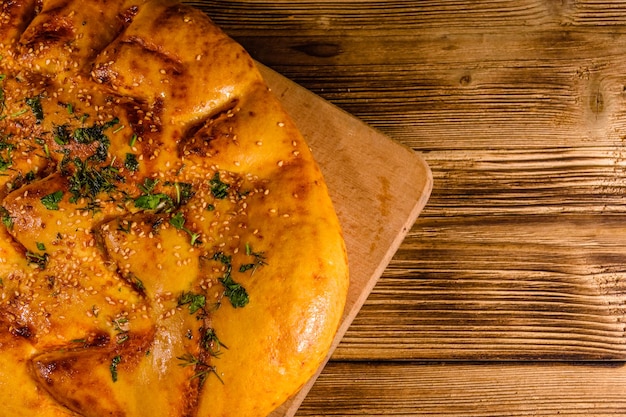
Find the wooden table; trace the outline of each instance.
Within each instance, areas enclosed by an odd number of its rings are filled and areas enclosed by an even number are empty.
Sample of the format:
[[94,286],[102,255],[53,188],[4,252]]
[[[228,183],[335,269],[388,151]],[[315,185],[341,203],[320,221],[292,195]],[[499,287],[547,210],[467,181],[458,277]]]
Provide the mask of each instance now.
[[626,1],[510,0],[355,1],[231,0],[201,2],[207,13],[258,60],[426,157],[434,175],[434,188],[429,201],[296,415],[367,415],[517,416],[526,415],[626,415],[626,198]]

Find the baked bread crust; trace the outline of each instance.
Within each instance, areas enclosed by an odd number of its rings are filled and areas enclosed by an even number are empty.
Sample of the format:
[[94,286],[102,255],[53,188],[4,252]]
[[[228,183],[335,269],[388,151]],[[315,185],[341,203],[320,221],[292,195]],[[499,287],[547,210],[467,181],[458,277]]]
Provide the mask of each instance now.
[[268,89],[247,53],[213,24],[202,12],[174,1],[82,0],[3,1],[0,11],[0,189],[3,225],[0,229],[0,394],[6,416],[36,415],[40,417],[165,416],[265,416],[292,395],[315,373],[330,347],[343,312],[348,286],[347,258],[339,224],[321,174],[302,136]]

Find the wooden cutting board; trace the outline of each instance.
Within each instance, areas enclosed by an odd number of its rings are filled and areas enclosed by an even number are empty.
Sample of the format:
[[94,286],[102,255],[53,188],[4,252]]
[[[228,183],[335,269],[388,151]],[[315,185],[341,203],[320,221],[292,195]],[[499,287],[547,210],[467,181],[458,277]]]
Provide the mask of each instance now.
[[[279,98],[305,137],[324,175],[344,232],[350,268],[350,289],[342,323],[333,344],[328,360],[413,224],[427,201],[432,188],[432,173],[421,155],[394,141],[343,111],[259,63],[260,69],[275,95]],[[293,416],[315,381],[317,374],[299,393],[274,412],[271,417]]]

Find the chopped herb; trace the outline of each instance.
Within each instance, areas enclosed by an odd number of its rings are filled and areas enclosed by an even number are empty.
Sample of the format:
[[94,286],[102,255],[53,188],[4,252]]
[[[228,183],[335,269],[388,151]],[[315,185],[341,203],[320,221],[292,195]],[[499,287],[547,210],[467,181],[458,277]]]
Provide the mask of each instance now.
[[124,166],[130,171],[135,172],[139,169],[139,163],[135,154],[130,153],[126,153],[125,158]]
[[217,252],[213,255],[213,259],[218,261],[230,268],[231,266],[231,261],[232,257],[226,255],[222,252]]
[[82,144],[89,144],[93,143],[97,141],[103,142],[108,142],[108,138],[104,133],[105,130],[119,123],[119,120],[116,118],[112,120],[103,124],[95,124],[89,127],[77,128],[74,132],[73,137],[76,142]]
[[37,265],[41,270],[45,270],[45,269],[47,265],[49,256],[47,253],[41,254],[35,253],[28,251],[25,254],[26,258],[29,263]]
[[134,147],[135,144],[138,138],[139,137],[135,134],[133,134],[129,142],[129,145],[131,148]]
[[28,111],[26,108],[25,108],[11,114],[10,116],[14,118],[17,117],[18,117],[24,114]]
[[139,187],[145,194],[149,194],[152,193],[159,181],[158,179],[145,178],[144,182],[141,186],[140,184]]
[[145,178],[143,185],[139,186],[143,193],[142,195],[134,200],[134,205],[138,208],[150,210],[168,210],[172,208],[173,204],[171,198],[167,194],[161,193],[152,194],[159,181],[157,179]]
[[[6,108],[5,95],[4,90],[1,86],[0,88],[0,116],[4,111],[4,109]],[[6,77],[6,75],[4,74],[0,74],[0,82],[4,81]]]
[[63,146],[68,144],[70,139],[70,134],[66,125],[55,125],[53,128],[53,138],[55,142],[59,145]]
[[12,155],[12,151],[15,146],[11,143],[7,141],[11,135],[0,135],[0,151],[6,151],[6,155],[0,155],[0,171],[6,171],[13,163]]
[[81,198],[95,199],[98,194],[102,192],[110,192],[116,189],[115,181],[123,181],[114,167],[108,166],[98,168],[90,166],[87,162],[83,162],[78,157],[73,160],[76,170],[69,179],[69,190],[72,195],[69,202],[74,203]]
[[42,252],[46,250],[45,244],[41,242],[36,242],[36,246],[39,251],[43,251]]
[[247,292],[243,286],[233,280],[231,275],[232,269],[232,257],[226,255],[222,252],[217,252],[213,255],[213,259],[219,261],[226,266],[226,271],[223,276],[219,280],[225,288],[224,294],[230,301],[233,307],[237,308],[246,306],[250,300]]
[[204,309],[206,302],[206,297],[203,295],[190,292],[183,292],[178,298],[177,303],[178,301],[178,306],[189,305],[190,314],[195,314],[199,309]]
[[144,292],[145,291],[145,287],[143,283],[136,275],[132,274],[130,274],[129,278],[132,286],[136,290],[140,292]]
[[216,367],[208,365],[190,353],[186,353],[186,354],[176,358],[182,362],[178,366],[185,367],[194,366],[196,372],[191,378],[200,378],[200,385],[202,385],[209,373],[213,373],[223,384],[223,381],[220,377],[216,370]]
[[226,273],[219,281],[224,285],[225,289],[224,295],[229,299],[233,307],[238,308],[243,307],[249,303],[249,297],[247,292],[245,288],[238,283],[233,280],[230,273]]
[[218,199],[223,199],[227,197],[230,186],[227,184],[221,181],[219,172],[216,172],[213,178],[209,182],[211,192],[214,197]]
[[264,252],[254,252],[251,247],[249,243],[246,243],[245,247],[245,251],[247,256],[253,256],[255,260],[251,263],[241,265],[238,272],[245,272],[251,269],[253,275],[258,267],[266,265]]
[[205,329],[201,329],[202,334],[201,341],[201,347],[209,353],[209,355],[216,357],[220,355],[222,346],[227,349],[229,348],[222,343],[217,336],[214,329],[210,328]]
[[168,195],[161,193],[158,194],[151,194],[143,195],[134,200],[134,205],[138,208],[150,210],[156,210],[162,208],[167,205],[166,203],[172,199]]
[[95,124],[89,127],[78,128],[73,132],[73,137],[76,142],[80,144],[91,144],[97,141],[98,145],[93,155],[88,159],[90,159],[100,162],[104,162],[108,156],[108,151],[110,144],[110,140],[104,133],[105,130],[119,123],[119,120],[116,118],[103,124]]
[[120,355],[116,355],[112,360],[109,368],[113,382],[117,382],[118,378],[118,366],[122,359]]
[[45,196],[40,199],[41,203],[49,210],[59,210],[59,208],[58,203],[62,200],[63,196],[64,193],[60,190],[55,192],[54,192]]
[[189,201],[195,194],[192,188],[192,184],[188,183],[180,182],[176,182],[174,185],[176,193],[176,204],[179,206],[184,205],[189,202]]
[[11,229],[13,227],[14,221],[7,209],[1,206],[0,207],[0,214],[2,222],[5,226],[7,229]]
[[177,212],[174,216],[171,217],[169,223],[177,229],[185,232],[190,235],[191,240],[190,243],[193,247],[196,243],[200,243],[198,239],[200,235],[189,230],[188,228],[184,227],[185,222],[185,218],[181,212]]
[[0,155],[0,171],[4,172],[5,171],[13,164],[11,153],[9,150],[8,155],[7,159]]
[[209,211],[214,211],[216,207],[214,207],[216,206],[212,204],[208,204],[206,208],[208,212]]
[[37,125],[38,124],[39,124],[43,121],[44,117],[43,109],[41,103],[40,97],[38,96],[34,96],[36,97],[28,98],[25,100],[26,104],[30,107],[35,117]]

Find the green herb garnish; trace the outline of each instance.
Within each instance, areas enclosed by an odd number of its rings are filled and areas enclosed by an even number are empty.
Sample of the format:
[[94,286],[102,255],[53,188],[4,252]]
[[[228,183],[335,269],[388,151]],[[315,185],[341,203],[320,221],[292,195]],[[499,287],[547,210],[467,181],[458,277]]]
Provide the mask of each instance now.
[[39,124],[43,121],[44,117],[43,109],[41,103],[40,97],[38,96],[34,96],[36,97],[28,98],[25,100],[26,104],[30,107],[35,117],[37,125],[38,124]]
[[178,306],[189,305],[190,314],[195,314],[199,309],[204,309],[206,302],[206,298],[204,295],[191,292],[183,292],[178,298],[177,303],[178,301]]
[[150,210],[157,210],[170,209],[173,205],[171,199],[167,194],[161,193],[152,194],[159,181],[157,179],[145,178],[143,185],[139,186],[143,193],[142,195],[134,200],[134,205],[138,208]]
[[214,329],[210,328],[204,329],[204,327],[201,331],[202,335],[200,344],[203,349],[208,352],[210,356],[218,357],[221,353],[221,348],[223,347],[228,350],[228,347],[222,343],[217,336]]
[[251,247],[250,243],[246,243],[245,248],[245,252],[247,256],[251,256],[254,258],[253,262],[241,265],[238,272],[245,272],[252,269],[252,274],[261,266],[268,265],[265,261],[265,257],[264,252],[254,252]]
[[231,274],[225,274],[219,281],[224,285],[225,289],[224,295],[229,299],[233,307],[238,308],[243,307],[249,303],[249,297],[247,292],[245,288],[238,283],[233,280]]
[[113,382],[117,382],[118,378],[118,366],[122,359],[120,355],[116,355],[112,360],[109,368]]
[[63,146],[68,144],[70,139],[70,134],[68,130],[67,125],[55,125],[53,128],[53,138],[55,142],[59,145]]
[[191,237],[190,243],[192,246],[198,243],[200,243],[198,239],[199,239],[199,233],[194,233],[184,226],[185,222],[185,218],[181,212],[177,212],[174,216],[171,217],[169,223],[177,229],[185,232]]
[[25,254],[26,258],[28,262],[37,265],[41,270],[45,270],[46,267],[48,262],[49,256],[47,253],[41,254],[36,253],[29,251],[28,250]]
[[135,154],[130,153],[126,153],[125,158],[124,166],[130,171],[135,172],[139,169],[139,163]]
[[191,353],[186,353],[186,354],[176,358],[182,362],[178,366],[184,367],[195,366],[195,373],[191,378],[200,378],[200,385],[202,385],[209,373],[213,373],[223,384],[223,381],[220,377],[216,370],[216,367],[209,365],[197,358]]
[[14,223],[13,219],[7,209],[1,206],[0,207],[0,214],[2,222],[8,230],[12,228]]
[[221,181],[219,172],[216,172],[213,178],[209,182],[211,192],[214,197],[218,199],[223,199],[227,197],[230,185],[227,184]]
[[41,203],[49,210],[59,210],[59,208],[58,203],[62,200],[63,196],[63,192],[59,190],[59,191],[54,192],[45,196],[40,199]]
[[80,198],[95,199],[100,192],[110,192],[116,189],[115,182],[123,181],[116,170],[113,166],[97,167],[92,166],[87,162],[83,162],[78,157],[73,160],[76,169],[73,174],[69,179],[69,190],[72,195],[70,198],[70,203],[76,203]]

